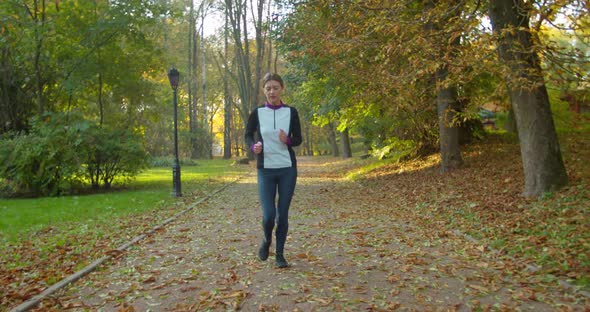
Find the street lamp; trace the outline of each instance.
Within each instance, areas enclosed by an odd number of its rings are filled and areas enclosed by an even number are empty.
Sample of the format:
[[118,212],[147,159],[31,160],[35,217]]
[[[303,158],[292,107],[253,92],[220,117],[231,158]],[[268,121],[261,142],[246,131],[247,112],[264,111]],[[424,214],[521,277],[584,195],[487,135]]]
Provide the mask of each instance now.
[[174,120],[174,146],[175,158],[173,166],[173,191],[172,195],[176,197],[182,197],[181,186],[181,173],[178,155],[177,115],[177,91],[179,80],[180,73],[174,67],[169,70],[168,75],[169,80],[171,86],[173,90]]

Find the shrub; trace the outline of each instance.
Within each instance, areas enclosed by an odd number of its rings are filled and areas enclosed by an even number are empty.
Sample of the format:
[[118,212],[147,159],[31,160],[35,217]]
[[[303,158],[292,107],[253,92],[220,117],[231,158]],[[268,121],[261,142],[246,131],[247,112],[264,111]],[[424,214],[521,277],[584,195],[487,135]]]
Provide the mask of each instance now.
[[[150,159],[150,166],[153,167],[172,167],[174,164],[174,157],[168,156],[170,157],[154,157]],[[182,166],[195,166],[198,164],[196,160],[185,158],[179,158],[179,164]]]
[[109,188],[115,178],[127,179],[137,174],[142,169],[147,167],[148,156],[138,136],[127,130],[102,128],[74,114],[47,114],[41,119],[33,117],[29,133],[6,133],[0,143],[0,195],[4,197],[17,196],[54,196],[70,193],[82,187],[85,181],[90,181],[93,187],[98,189],[101,184]]
[[396,159],[401,159],[410,155],[416,152],[417,145],[414,141],[408,140],[402,140],[395,137],[387,139],[381,147],[373,147],[371,154],[375,157],[379,159],[391,158]]
[[80,132],[80,127],[84,128],[88,124],[82,123],[76,123],[69,127],[62,115],[46,115],[43,119],[33,118],[31,122],[32,127],[30,133],[13,134],[7,134],[0,144],[0,175],[5,181],[4,191],[8,189],[22,196],[53,196],[69,192],[75,184],[80,183],[81,177],[79,170],[81,160],[78,153],[82,143]]
[[87,146],[88,150],[86,162],[86,176],[91,183],[93,189],[97,189],[102,185],[108,189],[116,178],[128,179],[136,175],[143,169],[147,168],[149,163],[149,158],[144,146],[140,143],[140,138],[129,130],[95,127],[90,130],[91,135],[87,137]]

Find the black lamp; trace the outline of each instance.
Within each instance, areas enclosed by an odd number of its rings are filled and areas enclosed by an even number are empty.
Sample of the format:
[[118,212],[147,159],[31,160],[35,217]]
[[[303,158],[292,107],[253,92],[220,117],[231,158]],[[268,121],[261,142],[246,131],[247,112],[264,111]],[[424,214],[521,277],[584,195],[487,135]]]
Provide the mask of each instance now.
[[168,73],[168,77],[174,94],[173,100],[174,108],[174,146],[175,158],[173,166],[173,191],[172,195],[176,197],[182,197],[181,186],[181,172],[178,155],[177,115],[177,90],[179,81],[180,73],[175,68],[171,68]]

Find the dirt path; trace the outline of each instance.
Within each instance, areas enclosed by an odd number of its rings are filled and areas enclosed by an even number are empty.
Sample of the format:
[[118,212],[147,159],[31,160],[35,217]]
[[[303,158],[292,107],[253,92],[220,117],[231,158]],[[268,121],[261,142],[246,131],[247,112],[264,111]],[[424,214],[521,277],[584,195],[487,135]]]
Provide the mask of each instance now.
[[[476,244],[444,233],[432,233],[427,229],[420,229],[394,211],[395,197],[390,194],[377,194],[359,184],[341,179],[338,174],[340,163],[336,161],[322,163],[301,158],[298,184],[290,215],[290,230],[285,252],[290,268],[275,269],[273,253],[267,262],[261,262],[256,258],[257,247],[261,237],[260,212],[254,172],[169,225],[166,229],[141,242],[115,261],[75,283],[43,303],[43,307],[68,308],[72,310],[133,311],[198,311],[209,310],[280,311],[335,311],[448,310],[467,311],[490,308],[494,310],[553,311],[561,307],[582,311],[584,307],[570,301],[567,293],[557,293],[537,298],[527,282],[517,281],[503,273],[504,263],[492,257]],[[371,195],[372,201],[362,200]]]

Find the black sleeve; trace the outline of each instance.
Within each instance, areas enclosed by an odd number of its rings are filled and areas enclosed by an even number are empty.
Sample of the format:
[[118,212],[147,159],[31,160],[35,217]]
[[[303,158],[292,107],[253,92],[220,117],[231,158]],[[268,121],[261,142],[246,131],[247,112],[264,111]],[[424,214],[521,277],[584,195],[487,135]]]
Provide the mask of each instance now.
[[255,110],[251,112],[250,116],[249,116],[245,131],[245,140],[248,150],[255,143],[255,139],[254,135],[258,130],[258,126],[259,122],[258,117],[258,111],[256,108]]
[[291,107],[290,106],[291,112],[291,123],[290,121],[291,127],[290,131],[291,145],[293,147],[301,145],[302,141],[302,139],[300,121],[299,117],[298,112],[295,108]]

